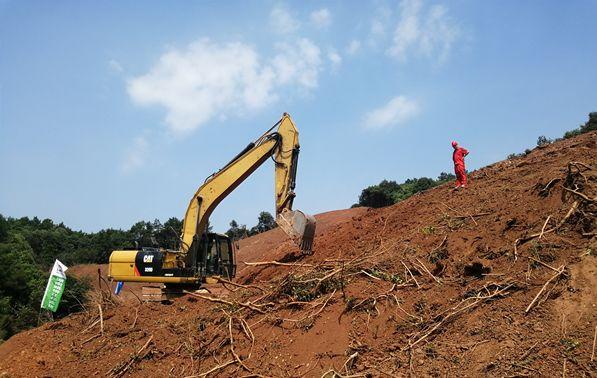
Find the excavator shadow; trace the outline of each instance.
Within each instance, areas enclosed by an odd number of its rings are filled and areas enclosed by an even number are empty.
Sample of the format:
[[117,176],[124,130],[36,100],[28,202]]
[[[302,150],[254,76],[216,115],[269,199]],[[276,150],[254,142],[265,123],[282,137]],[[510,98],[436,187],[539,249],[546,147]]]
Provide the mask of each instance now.
[[291,263],[296,262],[300,260],[304,257],[305,257],[305,254],[301,253],[290,252],[278,260],[279,262],[286,263]]
[[[255,281],[260,274],[271,267],[269,266],[263,266],[253,270],[250,274],[242,279],[240,283],[244,284],[248,284]],[[276,261],[286,263],[292,263],[300,261],[305,255],[300,252],[289,252],[281,258]]]

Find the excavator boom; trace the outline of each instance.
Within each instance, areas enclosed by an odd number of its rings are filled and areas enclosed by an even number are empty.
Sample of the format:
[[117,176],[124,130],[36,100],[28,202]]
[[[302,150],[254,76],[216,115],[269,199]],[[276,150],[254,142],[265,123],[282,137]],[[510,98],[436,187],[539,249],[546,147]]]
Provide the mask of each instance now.
[[[315,219],[299,211],[292,211],[296,178],[299,151],[298,132],[289,115],[285,113],[282,119],[256,141],[248,145],[244,150],[225,166],[208,178],[204,184],[200,186],[190,202],[185,215],[181,239],[183,243],[182,250],[186,253],[193,243],[206,229],[209,216],[221,201],[270,157],[275,161],[275,190],[276,220],[278,224],[301,248],[306,254],[311,252],[315,229]],[[277,126],[277,131],[271,131]]]
[[235,269],[233,248],[227,235],[207,233],[208,219],[219,203],[269,158],[273,159],[275,166],[275,199],[276,221],[282,230],[289,235],[305,254],[311,254],[316,223],[313,217],[297,210],[292,210],[299,152],[298,132],[289,115],[285,113],[279,121],[255,141],[251,143],[221,169],[207,178],[194,194],[186,210],[180,239],[181,243],[180,250],[170,250],[151,248],[129,251],[113,251],[110,257],[109,276],[118,281],[152,282],[182,285],[198,285],[209,276],[223,274],[233,278]]

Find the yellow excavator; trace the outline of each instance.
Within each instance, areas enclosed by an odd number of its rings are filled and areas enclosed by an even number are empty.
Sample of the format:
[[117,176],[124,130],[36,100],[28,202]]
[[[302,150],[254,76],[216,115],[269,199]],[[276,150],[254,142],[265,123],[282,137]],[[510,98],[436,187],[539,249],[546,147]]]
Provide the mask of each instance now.
[[185,214],[180,242],[180,249],[176,250],[160,248],[144,248],[133,250],[118,250],[112,252],[109,261],[109,278],[116,281],[131,282],[164,283],[169,287],[198,287],[210,277],[217,276],[230,279],[236,275],[235,251],[228,235],[207,232],[208,219],[218,204],[269,158],[273,159],[275,166],[275,192],[276,222],[284,232],[294,240],[305,254],[311,254],[316,224],[314,217],[292,209],[299,151],[298,131],[288,114],[284,113],[283,117],[259,138],[250,144],[221,169],[207,178],[192,197]]

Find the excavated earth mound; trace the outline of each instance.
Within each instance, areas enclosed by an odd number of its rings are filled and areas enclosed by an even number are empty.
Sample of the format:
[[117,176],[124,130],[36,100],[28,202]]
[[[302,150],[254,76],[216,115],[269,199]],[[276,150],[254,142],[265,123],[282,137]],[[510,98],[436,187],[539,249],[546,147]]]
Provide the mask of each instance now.
[[166,304],[110,297],[107,290],[98,290],[86,311],[17,335],[0,345],[0,376],[18,377],[111,376],[165,376],[188,377],[219,376],[333,377],[338,376],[513,376],[595,376],[596,289],[597,133],[593,132],[533,150],[526,156],[503,161],[471,173],[470,187],[454,192],[449,184],[421,193],[395,205],[380,209],[359,208],[319,214],[314,255],[304,256],[278,229],[241,241],[237,278],[208,287],[212,293],[190,294]]

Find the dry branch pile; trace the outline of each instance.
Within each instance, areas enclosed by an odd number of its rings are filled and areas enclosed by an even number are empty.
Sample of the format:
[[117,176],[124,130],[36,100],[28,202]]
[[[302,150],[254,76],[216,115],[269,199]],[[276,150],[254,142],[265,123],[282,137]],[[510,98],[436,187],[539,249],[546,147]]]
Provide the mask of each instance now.
[[[562,194],[561,197],[563,203],[573,202],[563,218],[550,228],[547,228],[548,224],[554,217],[550,214],[545,221],[540,231],[517,239],[514,244],[514,249],[515,259],[518,255],[518,247],[536,238],[541,238],[545,235],[557,231],[566,223],[571,223],[573,227],[579,228],[584,236],[595,236],[595,230],[597,227],[597,170],[586,164],[581,162],[570,162],[567,166],[567,172],[566,176],[563,180],[558,178],[552,180],[539,191],[539,195],[546,198],[555,184],[561,181]],[[548,187],[550,191],[546,191]]]

